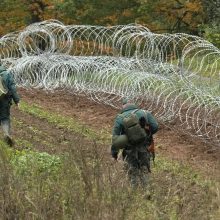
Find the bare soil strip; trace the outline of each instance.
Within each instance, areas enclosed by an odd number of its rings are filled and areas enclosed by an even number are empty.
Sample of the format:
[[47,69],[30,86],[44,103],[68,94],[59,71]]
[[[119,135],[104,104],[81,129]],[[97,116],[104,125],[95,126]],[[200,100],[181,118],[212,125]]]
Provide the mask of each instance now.
[[[113,125],[114,118],[119,111],[111,107],[96,103],[88,99],[84,96],[79,96],[63,92],[57,91],[53,93],[48,93],[42,90],[28,90],[20,89],[19,91],[23,100],[28,103],[32,104],[36,104],[48,111],[54,112],[66,117],[74,118],[86,125],[94,129],[103,129],[110,133]],[[156,134],[155,139],[157,147],[157,154],[166,156],[172,159],[189,164],[203,173],[220,181],[220,149],[211,146],[197,139],[178,132],[172,129],[172,125],[160,125],[160,131]],[[50,153],[63,152],[68,145],[69,142],[73,141],[74,134],[62,128],[56,128],[45,120],[39,119],[19,111],[13,108],[12,114],[15,120],[22,121],[27,125],[23,131],[18,128],[15,128],[15,135],[23,136],[40,150],[50,152]],[[34,131],[39,131],[42,138],[41,140],[34,140]],[[106,151],[110,151],[106,145]],[[44,147],[48,145],[52,147]],[[43,149],[39,149],[41,145]]]

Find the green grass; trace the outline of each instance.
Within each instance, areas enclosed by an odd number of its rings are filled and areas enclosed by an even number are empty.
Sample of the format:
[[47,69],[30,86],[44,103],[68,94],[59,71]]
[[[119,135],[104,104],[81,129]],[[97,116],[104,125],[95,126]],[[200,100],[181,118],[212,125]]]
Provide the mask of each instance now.
[[[152,166],[152,174],[150,180],[149,188],[132,190],[120,163],[113,163],[106,156],[106,143],[110,141],[108,131],[103,130],[102,134],[90,128],[85,132],[83,125],[75,119],[71,119],[45,110],[39,106],[33,105],[29,105],[23,102],[21,106],[21,110],[35,117],[46,120],[52,126],[61,127],[79,134],[78,142],[71,143],[71,145],[62,156],[53,155],[46,153],[42,153],[31,150],[16,150],[10,149],[2,142],[0,142],[0,187],[0,216],[13,219],[19,218],[24,219],[114,219],[143,220],[148,219],[157,220],[184,219],[215,220],[219,218],[219,183],[212,179],[205,177],[197,171],[192,169],[189,165],[176,161],[172,161],[158,154],[155,167]],[[86,144],[85,139],[93,139],[100,135],[109,139],[101,138],[98,145],[94,144],[89,146]],[[42,134],[39,130],[32,126],[31,130],[37,137]],[[16,124],[21,128],[26,125],[21,121],[16,121]],[[17,138],[24,144],[31,144],[24,139]],[[147,195],[148,189],[151,193],[151,199],[147,200]]]
[[[183,66],[182,64],[183,69],[189,71],[188,74],[190,73],[190,74],[194,73],[195,74],[199,77],[200,76],[206,78],[213,78],[213,80],[211,81],[219,80],[220,65],[220,61],[218,55],[219,54],[211,54],[208,56],[204,56],[206,55],[205,53],[203,57],[201,53],[198,53],[198,54],[194,56],[194,54],[190,55],[184,59]],[[172,64],[175,65],[176,65],[181,61],[179,60],[172,60]]]
[[95,140],[99,142],[109,142],[110,138],[110,134],[106,133],[102,130],[98,132],[94,131],[96,130],[91,129],[86,125],[81,123],[77,120],[73,118],[68,118],[56,113],[50,112],[49,112],[45,110],[39,106],[35,105],[29,105],[28,103],[22,102],[20,106],[20,108],[22,111],[34,116],[38,118],[47,120],[50,123],[57,127],[64,128],[75,133],[77,133],[86,137],[90,139]]
[[[72,150],[68,152],[62,157],[25,150],[19,151],[7,148],[3,143],[0,143],[0,154],[1,160],[0,165],[1,171],[0,188],[7,192],[6,195],[0,190],[0,206],[11,211],[2,213],[4,217],[8,216],[15,218],[16,214],[23,219],[37,219],[41,218],[46,219],[73,219],[92,219],[153,219],[214,219],[217,208],[217,197],[213,189],[215,182],[204,180],[200,175],[186,166],[170,161],[164,158],[159,157],[150,180],[151,201],[147,199],[146,189],[142,189],[132,190],[125,178],[125,174],[121,172],[122,167],[118,164],[112,164],[103,157],[104,151],[99,151],[95,145],[93,149],[83,145],[83,139],[80,146],[72,146]],[[5,166],[8,169],[1,169]]]
[[[21,110],[38,118],[47,120],[48,122],[57,127],[61,127],[79,134],[91,140],[95,140],[97,137],[99,143],[106,145],[104,144],[110,144],[111,139],[111,135],[110,135],[108,130],[97,130],[90,128],[73,118],[66,117],[56,113],[50,112],[49,112],[41,107],[36,105],[31,105],[24,102],[22,102],[21,106]],[[170,161],[160,156],[159,160],[159,169],[163,169],[167,167],[169,167],[172,172],[176,174],[181,173],[179,174],[187,173],[190,180],[193,173],[188,167],[183,169],[184,165],[174,161]],[[36,134],[40,134],[41,132],[37,129],[33,127],[32,126],[33,130],[37,130]],[[202,178],[201,181],[202,183]]]

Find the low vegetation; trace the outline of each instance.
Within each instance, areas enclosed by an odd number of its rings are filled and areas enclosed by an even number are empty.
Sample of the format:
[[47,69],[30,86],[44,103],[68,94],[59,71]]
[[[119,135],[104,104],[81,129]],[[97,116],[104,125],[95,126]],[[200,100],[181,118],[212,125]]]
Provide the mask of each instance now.
[[[0,215],[4,219],[119,219],[144,219],[161,219],[165,220],[186,219],[214,220],[220,218],[219,207],[220,202],[219,187],[219,183],[214,179],[209,179],[185,164],[181,164],[176,161],[171,161],[161,155],[157,155],[156,164],[152,167],[153,172],[150,176],[149,185],[147,188],[140,188],[133,190],[127,181],[126,174],[123,170],[123,165],[122,161],[116,162],[110,160],[106,139],[100,139],[97,143],[91,140],[100,135],[99,131],[88,128],[73,119],[49,112],[38,106],[29,105],[23,102],[21,106],[22,111],[42,120],[42,126],[47,121],[54,127],[60,127],[72,131],[76,141],[68,142],[68,149],[59,154],[40,152],[31,145],[30,140],[26,140],[22,136],[16,139],[17,145],[30,146],[26,148],[18,150],[9,148],[2,142],[0,142]],[[24,122],[17,120],[13,124],[20,129],[26,126]],[[41,134],[33,125],[32,129],[38,137],[42,139]],[[60,148],[59,143],[55,147]],[[45,139],[48,139],[46,134]]]

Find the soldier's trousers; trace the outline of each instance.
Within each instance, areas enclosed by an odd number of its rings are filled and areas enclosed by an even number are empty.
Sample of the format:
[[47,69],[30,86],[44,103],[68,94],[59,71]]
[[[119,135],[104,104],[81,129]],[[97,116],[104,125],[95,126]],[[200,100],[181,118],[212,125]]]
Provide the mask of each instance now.
[[11,130],[10,119],[4,119],[0,120],[0,121],[3,132],[5,136],[10,136],[11,134]]
[[133,151],[128,153],[127,152],[125,160],[127,163],[128,176],[130,180],[131,186],[134,187],[138,186],[138,185],[139,179],[142,187],[143,185],[143,187],[147,186],[149,178],[150,166],[150,157],[149,152],[146,151],[142,152],[137,151]]

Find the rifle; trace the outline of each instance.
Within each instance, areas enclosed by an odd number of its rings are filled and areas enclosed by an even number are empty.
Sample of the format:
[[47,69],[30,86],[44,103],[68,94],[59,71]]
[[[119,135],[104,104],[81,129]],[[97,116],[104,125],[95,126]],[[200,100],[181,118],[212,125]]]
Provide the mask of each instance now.
[[152,154],[152,158],[154,164],[155,162],[155,148],[153,136],[152,137],[151,144],[148,149],[148,151]]
[[145,131],[149,138],[149,142],[150,144],[148,148],[148,150],[152,155],[152,159],[154,164],[155,158],[155,149],[153,136],[151,131],[150,126],[147,122],[145,118],[146,117],[141,117],[139,120],[141,127],[144,128]]

